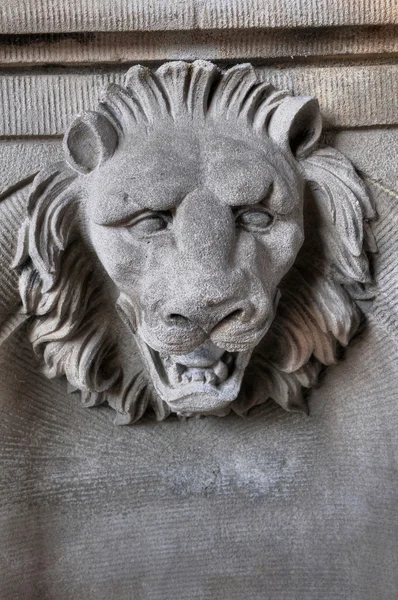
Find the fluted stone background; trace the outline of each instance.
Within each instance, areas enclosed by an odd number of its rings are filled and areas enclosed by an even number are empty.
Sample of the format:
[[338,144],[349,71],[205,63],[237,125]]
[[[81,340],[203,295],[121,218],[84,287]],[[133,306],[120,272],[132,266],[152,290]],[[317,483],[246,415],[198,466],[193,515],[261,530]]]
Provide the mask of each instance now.
[[[300,93],[318,95],[325,118],[325,138],[349,157],[364,176],[376,202],[380,216],[373,229],[380,249],[373,268],[380,290],[374,303],[363,303],[368,327],[352,342],[341,363],[329,369],[322,386],[311,394],[311,417],[288,414],[269,402],[246,418],[168,420],[160,424],[147,419],[130,428],[114,427],[108,408],[84,409],[66,391],[63,381],[50,382],[37,373],[32,353],[22,333],[11,337],[0,350],[0,600],[375,600],[395,600],[398,596],[398,486],[397,482],[398,398],[398,84],[396,56],[398,49],[398,7],[396,1],[258,0],[152,0],[75,0],[68,2],[14,0],[0,5],[0,269],[7,270],[15,246],[15,232],[23,216],[29,180],[40,167],[62,155],[62,133],[74,113],[93,106],[104,83],[119,80],[126,69],[136,62],[154,65],[163,60],[209,58],[223,65],[249,60],[255,64],[261,77]],[[1,325],[18,300],[12,275],[0,291],[0,338],[5,332]],[[17,199],[11,207],[10,192]]]

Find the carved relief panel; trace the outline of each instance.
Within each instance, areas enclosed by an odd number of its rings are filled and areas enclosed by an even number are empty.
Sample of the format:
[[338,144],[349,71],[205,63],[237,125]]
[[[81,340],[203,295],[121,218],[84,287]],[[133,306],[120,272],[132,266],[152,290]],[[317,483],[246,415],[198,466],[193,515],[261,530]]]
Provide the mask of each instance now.
[[172,412],[182,415],[243,413],[270,398],[287,410],[308,410],[302,392],[315,384],[321,367],[335,363],[339,346],[346,346],[360,324],[360,313],[355,300],[369,293],[370,276],[366,251],[375,247],[367,224],[375,215],[371,199],[352,165],[340,152],[318,143],[322,128],[318,101],[312,97],[294,96],[258,79],[250,64],[237,65],[224,72],[208,61],[166,63],[155,71],[139,66],[130,69],[122,86],[111,84],[95,111],[83,113],[71,125],[64,138],[65,160],[41,170],[31,186],[26,219],[20,229],[16,260],[27,333],[47,377],[65,376],[72,390],[79,390],[86,407],[108,402],[117,412],[118,423],[136,422],[149,406],[160,420]]
[[335,600],[395,600],[398,587],[396,557],[398,489],[396,483],[398,291],[398,179],[398,94],[396,10],[391,2],[285,2],[161,1],[33,3],[10,2],[0,12],[0,600],[216,600]]

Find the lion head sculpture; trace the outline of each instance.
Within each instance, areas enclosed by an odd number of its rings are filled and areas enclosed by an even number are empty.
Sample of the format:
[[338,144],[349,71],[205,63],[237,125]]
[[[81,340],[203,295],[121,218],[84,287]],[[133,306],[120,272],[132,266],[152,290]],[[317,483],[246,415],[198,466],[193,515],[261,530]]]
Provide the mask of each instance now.
[[182,415],[244,413],[270,397],[287,410],[307,410],[302,390],[315,384],[321,366],[335,363],[338,346],[346,346],[361,321],[355,299],[364,294],[370,279],[366,250],[373,250],[368,222],[375,214],[366,190],[350,162],[331,147],[317,148],[322,126],[318,103],[314,98],[294,96],[258,79],[252,65],[242,63],[224,72],[208,61],[166,63],[155,72],[139,65],[129,69],[123,86],[110,85],[96,110],[77,117],[65,135],[65,161],[40,172],[33,183],[14,267],[20,270],[20,289],[29,337],[48,377],[66,376],[73,390],[79,390],[87,407],[106,402],[118,412],[118,423],[135,422],[150,407],[161,420],[172,412]]

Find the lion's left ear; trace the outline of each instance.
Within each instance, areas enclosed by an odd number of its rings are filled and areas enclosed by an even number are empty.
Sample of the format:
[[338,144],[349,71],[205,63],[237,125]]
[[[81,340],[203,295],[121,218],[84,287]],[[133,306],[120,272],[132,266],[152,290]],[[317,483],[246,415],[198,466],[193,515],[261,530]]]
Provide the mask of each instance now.
[[314,148],[318,141],[322,131],[322,119],[317,99],[309,97],[287,97],[274,112],[268,124],[268,133],[285,151],[289,151],[298,159],[308,155]]
[[88,111],[75,119],[67,131],[64,137],[64,148],[66,159],[71,167],[75,170],[81,173],[88,174],[105,161],[112,156],[116,148],[118,140],[118,136],[116,131],[108,119],[100,113]]

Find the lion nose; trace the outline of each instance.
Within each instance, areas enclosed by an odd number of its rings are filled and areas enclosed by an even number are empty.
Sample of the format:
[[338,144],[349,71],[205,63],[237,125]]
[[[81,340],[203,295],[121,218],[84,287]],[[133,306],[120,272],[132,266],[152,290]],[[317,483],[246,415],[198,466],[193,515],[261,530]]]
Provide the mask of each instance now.
[[222,324],[240,322],[244,323],[251,319],[255,308],[248,302],[243,302],[238,305],[226,304],[209,301],[205,304],[188,309],[170,310],[164,312],[164,320],[168,326],[186,328],[198,327],[209,334],[214,328]]

